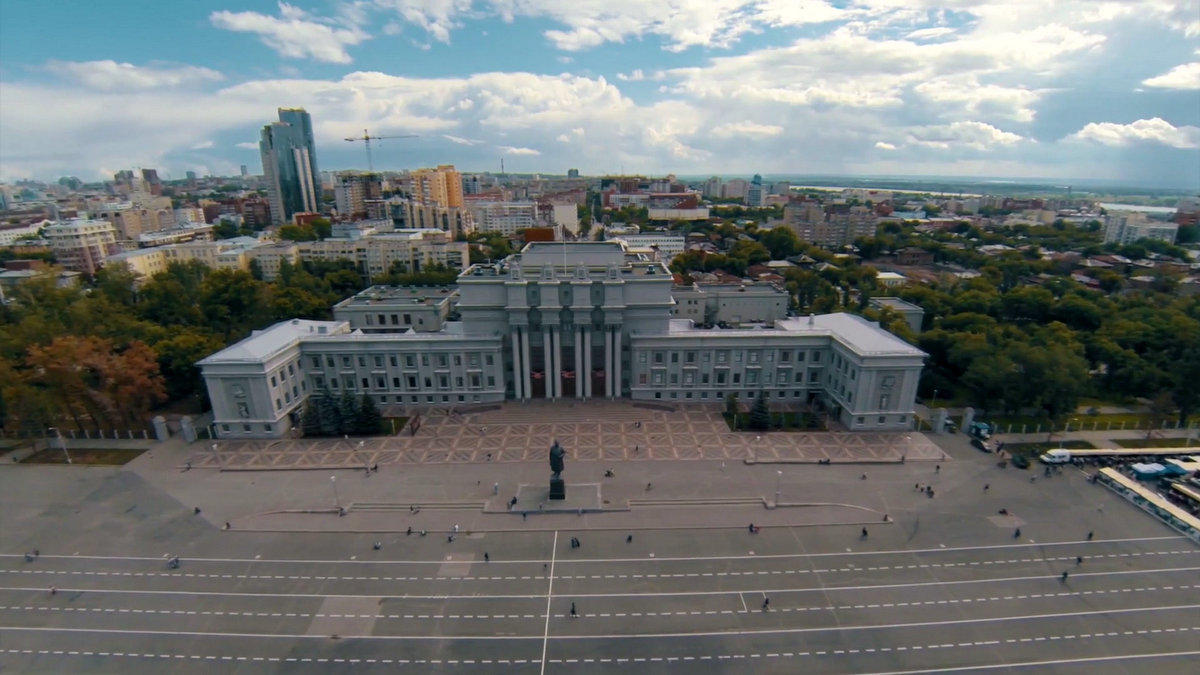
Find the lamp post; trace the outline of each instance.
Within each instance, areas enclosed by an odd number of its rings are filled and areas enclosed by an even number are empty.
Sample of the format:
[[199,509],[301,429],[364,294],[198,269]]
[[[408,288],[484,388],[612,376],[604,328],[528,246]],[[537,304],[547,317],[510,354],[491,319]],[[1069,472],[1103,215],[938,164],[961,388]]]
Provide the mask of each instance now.
[[752,449],[753,455],[753,461],[756,465],[757,461],[757,448],[761,440],[761,435],[756,435],[755,444]]
[[933,391],[933,395],[931,401],[930,408],[936,407],[936,401],[938,393],[938,389],[934,389]]
[[73,463],[71,459],[65,443],[65,440],[62,435],[60,430],[56,427],[49,427],[48,430],[54,432],[56,437],[58,440],[60,447],[64,454],[67,464],[71,464]]
[[782,470],[777,470],[777,481],[775,495],[775,502],[777,508],[780,502],[781,488]]
[[340,514],[341,509],[340,504],[340,498],[338,494],[337,486],[336,481],[336,476],[330,476],[331,483],[335,499],[335,506]]
[[218,451],[218,443],[213,443],[210,447],[213,453],[218,465],[219,470],[223,472],[223,465],[221,457]]

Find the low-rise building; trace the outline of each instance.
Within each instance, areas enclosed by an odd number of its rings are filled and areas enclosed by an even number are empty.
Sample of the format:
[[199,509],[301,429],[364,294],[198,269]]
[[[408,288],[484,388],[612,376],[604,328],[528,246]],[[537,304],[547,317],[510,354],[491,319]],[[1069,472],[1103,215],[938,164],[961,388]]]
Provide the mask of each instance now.
[[117,241],[117,232],[112,223],[106,220],[76,219],[51,224],[43,229],[43,237],[48,240],[59,263],[67,269],[91,275],[100,268],[107,257],[116,254],[122,250]]
[[442,329],[458,296],[456,289],[448,286],[432,287],[401,287],[376,285],[366,289],[340,302],[333,307],[333,315],[336,320],[348,322],[353,330],[360,330],[366,333],[393,333],[411,330],[418,332],[435,332]]

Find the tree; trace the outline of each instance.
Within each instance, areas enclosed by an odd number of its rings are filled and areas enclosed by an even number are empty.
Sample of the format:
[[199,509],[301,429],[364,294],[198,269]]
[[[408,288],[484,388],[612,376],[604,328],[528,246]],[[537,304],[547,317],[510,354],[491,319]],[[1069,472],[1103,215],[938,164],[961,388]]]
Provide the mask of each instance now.
[[214,271],[202,282],[199,303],[201,310],[214,330],[220,331],[228,343],[233,337],[245,335],[253,328],[259,328],[269,316],[265,284],[254,279],[248,272],[222,269]]
[[759,241],[769,250],[771,259],[781,260],[798,253],[801,249],[801,245],[795,233],[787,227],[773,227],[762,234]]
[[339,425],[337,433],[345,435],[351,434],[358,435],[360,432],[357,425],[359,406],[349,389],[345,389],[338,403],[337,410]]
[[357,432],[361,435],[377,435],[382,431],[383,419],[381,412],[371,396],[365,393],[361,397],[357,418],[356,420]]
[[202,402],[206,400],[207,392],[201,372],[195,363],[225,346],[221,340],[201,329],[180,327],[168,338],[154,343],[153,349],[157,356],[158,367],[165,380],[167,396],[172,400],[180,400],[193,397],[199,398]]
[[320,433],[324,436],[336,436],[342,426],[339,407],[336,400],[328,387],[323,387],[316,404],[320,422]]
[[769,429],[771,420],[770,414],[765,395],[765,393],[760,392],[749,414],[748,425],[750,429],[760,431]]
[[306,402],[301,418],[301,426],[302,432],[305,437],[316,437],[322,435],[322,431],[321,418],[317,403],[314,401],[314,397],[310,397]]
[[725,397],[725,415],[730,418],[736,428],[737,427],[738,399],[736,393],[730,392]]

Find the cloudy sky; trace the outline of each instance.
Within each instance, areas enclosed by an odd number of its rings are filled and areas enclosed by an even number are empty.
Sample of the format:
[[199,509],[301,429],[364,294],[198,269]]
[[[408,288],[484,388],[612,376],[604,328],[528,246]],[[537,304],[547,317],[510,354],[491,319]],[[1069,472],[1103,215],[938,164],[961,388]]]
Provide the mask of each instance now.
[[355,134],[419,134],[417,139],[381,141],[373,149],[377,168],[398,169],[452,162],[467,171],[498,170],[501,156],[508,171],[712,174],[873,174],[1085,178],[1200,189],[1200,0],[381,0],[259,0],[59,2],[4,0],[0,3],[0,180],[70,174],[91,180],[137,165],[178,177],[185,171],[234,175],[242,163],[259,173],[258,132],[280,106],[304,106],[314,116],[320,169],[366,168],[363,149],[342,139]]

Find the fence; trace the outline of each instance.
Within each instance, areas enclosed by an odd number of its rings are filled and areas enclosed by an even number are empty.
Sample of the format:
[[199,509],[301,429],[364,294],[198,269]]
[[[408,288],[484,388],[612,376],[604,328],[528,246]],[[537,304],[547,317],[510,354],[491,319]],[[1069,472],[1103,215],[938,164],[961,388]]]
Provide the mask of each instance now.
[[[1021,434],[1058,433],[1089,431],[1167,431],[1183,429],[1200,429],[1200,422],[1192,421],[1185,427],[1177,421],[1165,421],[1155,427],[1151,420],[1073,420],[1060,428],[1056,428],[1048,422],[1035,424],[1023,423],[997,423],[986,419],[976,418],[989,422],[994,434]],[[916,431],[933,431],[932,420],[916,417]]]
[[[153,437],[152,431],[148,429],[132,430],[85,430],[81,432],[76,430],[68,430],[61,435],[63,439],[80,440],[147,440]],[[29,432],[24,430],[12,431],[6,431],[0,428],[0,439],[26,439],[53,440],[61,436],[51,433],[45,432]]]

